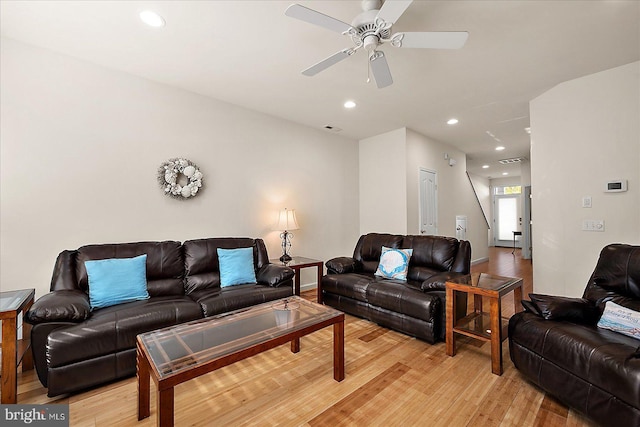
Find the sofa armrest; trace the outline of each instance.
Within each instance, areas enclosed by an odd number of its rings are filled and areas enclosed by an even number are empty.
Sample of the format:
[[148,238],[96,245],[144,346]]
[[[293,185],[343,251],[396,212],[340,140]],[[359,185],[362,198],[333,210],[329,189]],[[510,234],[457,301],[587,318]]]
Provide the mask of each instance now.
[[564,320],[582,324],[595,325],[598,321],[601,313],[597,306],[590,301],[582,298],[574,298],[537,294],[529,294],[531,302],[537,309],[540,316],[547,320]]
[[273,287],[277,287],[292,279],[295,274],[291,268],[282,265],[270,264],[266,264],[257,271],[256,279],[259,284],[265,284]]
[[350,257],[339,257],[328,260],[325,264],[329,274],[342,274],[354,272],[356,263],[354,259]]
[[421,285],[421,291],[439,290],[444,291],[446,290],[445,282],[448,281],[454,280],[461,277],[467,276],[466,274],[454,272],[449,271],[436,274],[423,281]]
[[84,292],[80,290],[62,290],[49,293],[36,300],[25,316],[25,320],[32,325],[49,322],[72,322],[76,323],[81,322],[90,317],[91,311],[89,300],[89,296]]

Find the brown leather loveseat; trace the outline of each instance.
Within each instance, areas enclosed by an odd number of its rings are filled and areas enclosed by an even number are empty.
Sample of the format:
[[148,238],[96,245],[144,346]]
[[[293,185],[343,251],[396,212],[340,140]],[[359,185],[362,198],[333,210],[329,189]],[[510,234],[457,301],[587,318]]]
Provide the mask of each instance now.
[[596,266],[588,282],[582,298],[571,298],[534,294],[530,295],[531,301],[522,301],[526,311],[515,314],[509,321],[509,338],[510,356],[517,369],[531,381],[566,404],[585,414],[602,426],[629,427],[640,427],[640,340],[624,334],[597,326],[605,306],[608,301],[640,313],[640,246],[613,244],[603,248]]
[[[361,236],[357,243],[352,257],[338,257],[326,262],[327,272],[318,288],[318,301],[350,314],[370,320],[384,326],[424,340],[430,343],[445,339],[445,281],[470,273],[471,249],[469,242],[448,237],[399,235],[371,233]],[[375,275],[380,259],[383,246],[396,249],[413,249],[406,280],[382,278]],[[466,299],[461,296],[456,312],[456,317],[464,317],[466,309]]]
[[[26,321],[33,325],[31,342],[38,376],[50,396],[79,391],[136,374],[136,336],[141,333],[293,295],[292,279],[295,273],[287,267],[270,264],[264,243],[261,239],[241,238],[210,238],[181,242],[171,241],[91,245],[61,252],[56,261],[49,293],[39,298],[26,315]],[[91,310],[85,261],[115,258],[132,258],[146,253],[146,276],[149,299],[125,303]],[[217,248],[230,249],[252,247],[256,284],[243,284],[221,288]]]

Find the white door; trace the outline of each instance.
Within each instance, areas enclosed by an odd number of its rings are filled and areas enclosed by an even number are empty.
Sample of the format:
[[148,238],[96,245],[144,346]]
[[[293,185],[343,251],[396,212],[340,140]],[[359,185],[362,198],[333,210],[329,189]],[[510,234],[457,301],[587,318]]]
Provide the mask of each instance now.
[[420,234],[429,235],[437,235],[437,176],[435,171],[420,169],[420,202]]
[[[518,207],[520,198],[519,195],[495,195],[495,216],[494,220],[495,222],[494,237],[496,246],[512,247],[514,244],[514,231],[519,231]],[[516,247],[520,247],[520,238],[517,238]]]

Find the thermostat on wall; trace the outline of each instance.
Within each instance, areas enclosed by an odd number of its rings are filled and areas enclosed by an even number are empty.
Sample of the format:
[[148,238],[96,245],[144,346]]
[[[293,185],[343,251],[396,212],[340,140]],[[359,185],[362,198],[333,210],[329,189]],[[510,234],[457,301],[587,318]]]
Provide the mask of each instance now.
[[627,180],[614,180],[606,183],[605,193],[606,192],[623,192],[627,191]]

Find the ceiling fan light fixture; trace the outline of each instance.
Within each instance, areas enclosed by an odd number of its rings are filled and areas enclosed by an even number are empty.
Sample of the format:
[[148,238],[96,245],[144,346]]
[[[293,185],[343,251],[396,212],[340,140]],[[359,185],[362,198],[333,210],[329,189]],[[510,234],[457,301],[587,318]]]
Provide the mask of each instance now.
[[455,118],[452,118],[447,121],[448,126],[449,125],[454,125],[459,123],[459,120]]
[[140,12],[139,16],[142,21],[149,26],[158,28],[160,27],[164,27],[166,23],[163,17],[157,13],[150,10],[147,10]]

